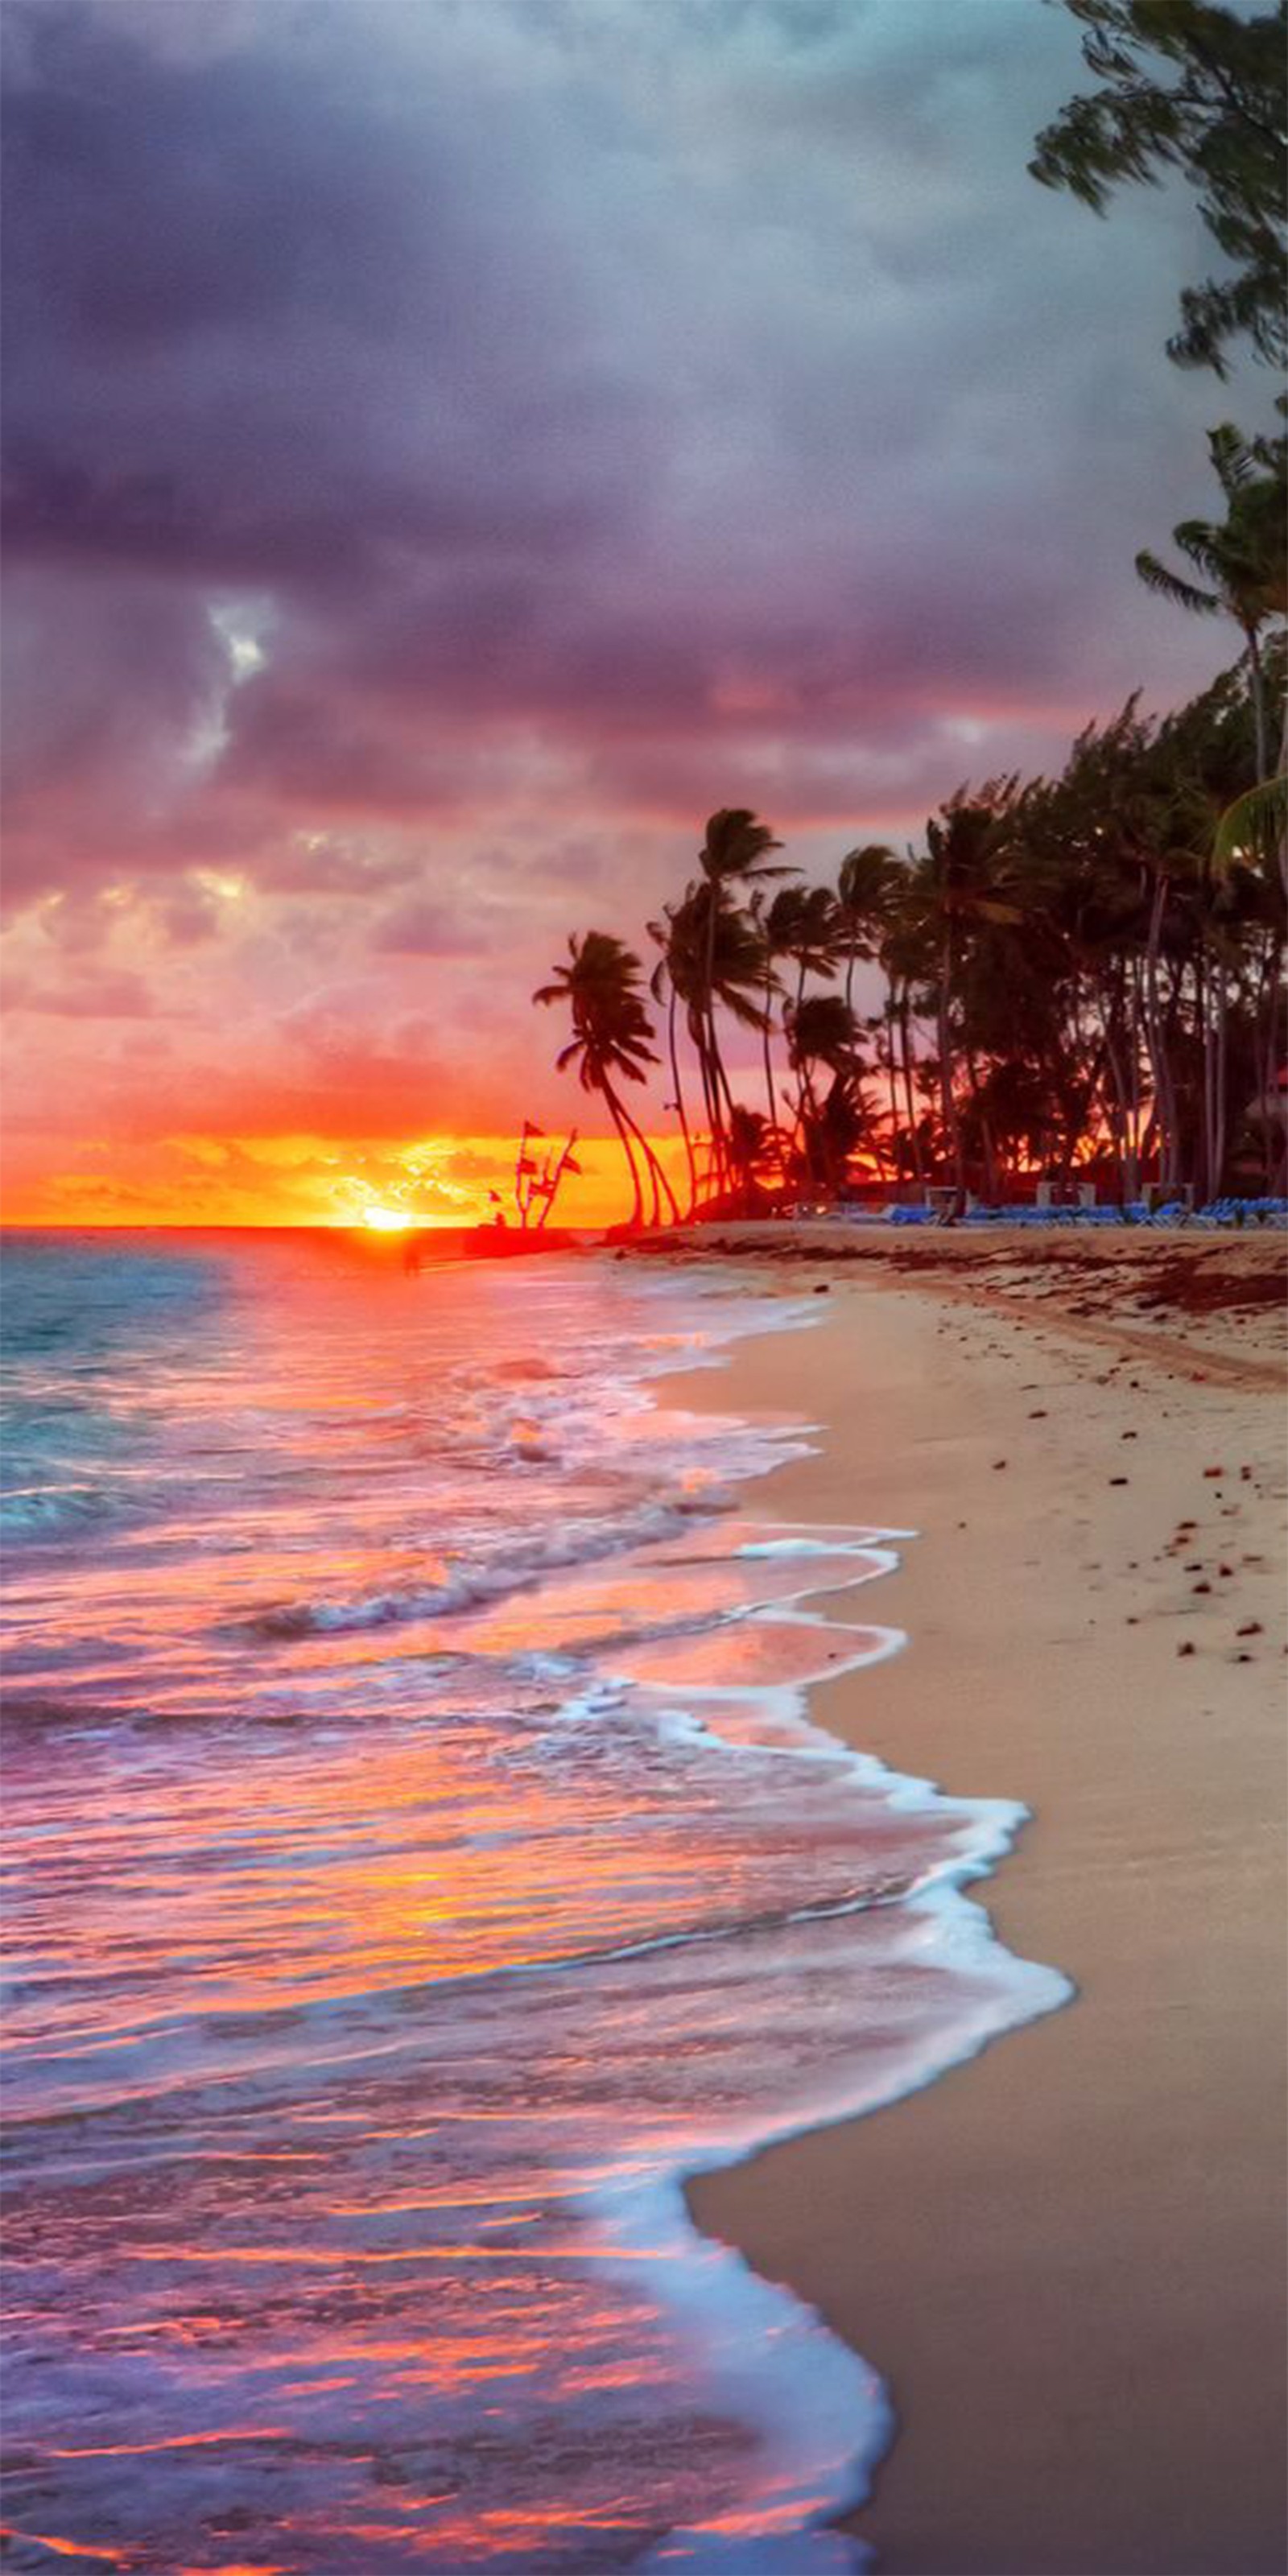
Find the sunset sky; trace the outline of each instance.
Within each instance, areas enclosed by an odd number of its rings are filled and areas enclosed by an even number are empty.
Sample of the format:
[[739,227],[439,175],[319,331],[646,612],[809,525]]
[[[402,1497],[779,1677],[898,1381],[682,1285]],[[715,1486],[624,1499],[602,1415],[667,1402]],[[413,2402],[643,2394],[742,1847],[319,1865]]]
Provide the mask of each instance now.
[[[1044,0],[12,0],[6,0],[6,1214],[21,1220],[318,1221],[392,1201],[431,1217],[474,1213],[525,1110],[552,1130],[588,1106],[551,1065],[560,1030],[528,1000],[576,927],[630,938],[686,876],[712,806],[755,806],[812,870],[866,837],[905,841],[961,780],[1058,764],[1074,732],[1141,685],[1148,706],[1172,705],[1235,656],[1233,639],[1143,591],[1131,557],[1213,503],[1202,431],[1249,402],[1164,358],[1179,286],[1209,265],[1190,196],[1136,189],[1102,222],[1026,176],[1033,135],[1085,81],[1075,22]],[[622,1212],[609,1147],[573,1213]]]

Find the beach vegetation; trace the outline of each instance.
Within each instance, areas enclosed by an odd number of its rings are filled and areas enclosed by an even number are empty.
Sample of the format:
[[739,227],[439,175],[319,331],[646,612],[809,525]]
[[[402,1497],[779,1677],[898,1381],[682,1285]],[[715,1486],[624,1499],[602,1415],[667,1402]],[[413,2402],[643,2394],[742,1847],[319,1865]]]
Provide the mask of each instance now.
[[[1244,646],[1239,661],[1181,709],[1155,716],[1135,696],[1079,733],[1058,775],[962,783],[929,818],[915,847],[860,841],[843,851],[830,881],[796,867],[772,826],[748,806],[722,806],[708,817],[694,868],[647,929],[657,955],[648,990],[665,1016],[671,1112],[681,1127],[689,1217],[757,1214],[869,1196],[939,1200],[947,1214],[1091,1185],[1126,1214],[1147,1191],[1200,1204],[1236,1187],[1273,1194],[1288,1187],[1283,1065],[1288,1007],[1283,968],[1288,909],[1288,438],[1221,422],[1206,438],[1222,509],[1173,528],[1176,561],[1142,547],[1134,568],[1148,588],[1181,613],[1232,622]],[[1062,0],[1083,29],[1083,57],[1099,86],[1071,100],[1037,139],[1032,175],[1104,214],[1120,187],[1178,177],[1192,188],[1224,272],[1185,290],[1171,357],[1225,375],[1236,345],[1272,362],[1288,354],[1283,289],[1288,0],[1247,15],[1208,0]],[[620,1093],[657,1067],[637,956],[614,936],[588,931],[536,999],[570,1006],[574,1035],[557,1060],[604,1098],[630,1168],[634,1223],[659,1222],[678,1207],[656,1152]]]
[[1288,354],[1284,277],[1286,235],[1283,173],[1288,16],[1285,0],[1248,16],[1214,0],[1063,0],[1083,29],[1083,59],[1100,86],[1071,99],[1037,139],[1030,173],[1047,187],[1065,189],[1100,214],[1122,184],[1157,184],[1174,172],[1196,192],[1202,221],[1224,265],[1220,273],[1182,291],[1180,326],[1166,345],[1176,363],[1227,372],[1232,343],[1245,342],[1265,361],[1282,367]]
[[643,1001],[640,959],[614,936],[594,930],[568,938],[569,960],[552,969],[552,981],[538,989],[533,999],[542,1005],[564,1004],[570,1012],[573,1036],[556,1057],[559,1070],[575,1065],[582,1088],[602,1096],[622,1147],[631,1181],[633,1222],[639,1226],[645,1219],[645,1185],[651,1193],[651,1222],[660,1222],[664,1202],[672,1218],[680,1214],[671,1186],[653,1146],[626,1105],[618,1086],[620,1080],[642,1085],[659,1060],[650,1043],[654,1032]]
[[[563,1181],[568,1175],[578,1176],[582,1168],[574,1155],[579,1133],[574,1126],[563,1145],[557,1149],[547,1147],[544,1132],[529,1119],[524,1118],[517,1147],[513,1184],[513,1196],[520,1232],[527,1232],[535,1220],[535,1231],[540,1232],[547,1226]],[[488,1193],[493,1204],[500,1209],[499,1192]]]
[[[834,883],[764,882],[759,869],[699,871],[649,927],[658,955],[650,989],[666,1010],[671,1106],[681,1122],[689,1198],[683,1210],[622,1090],[659,1065],[637,956],[617,938],[586,932],[537,998],[570,1006],[574,1033],[558,1059],[605,1099],[631,1172],[634,1223],[697,1215],[761,1214],[802,1203],[940,1193],[950,1213],[974,1197],[994,1206],[1091,1182],[1101,1197],[1129,1209],[1148,1188],[1202,1202],[1231,1187],[1283,1189],[1286,1133],[1277,1109],[1285,1034],[1283,946],[1287,915],[1284,778],[1258,779],[1264,731],[1285,698],[1282,618],[1268,610],[1257,672],[1248,655],[1178,712],[1154,717],[1133,696],[1113,718],[1084,728],[1057,776],[963,784],[927,821],[919,848],[857,847],[840,858]],[[786,877],[779,843],[763,824],[740,847]],[[740,846],[718,815],[703,847]]]
[[1227,616],[1239,627],[1246,644],[1254,725],[1257,780],[1263,781],[1269,773],[1269,739],[1262,641],[1270,622],[1288,613],[1288,482],[1285,478],[1287,444],[1283,437],[1247,439],[1228,422],[1208,433],[1209,452],[1227,506],[1222,522],[1192,519],[1176,525],[1172,539],[1191,569],[1184,576],[1145,549],[1136,555],[1136,571],[1147,586],[1190,613]]

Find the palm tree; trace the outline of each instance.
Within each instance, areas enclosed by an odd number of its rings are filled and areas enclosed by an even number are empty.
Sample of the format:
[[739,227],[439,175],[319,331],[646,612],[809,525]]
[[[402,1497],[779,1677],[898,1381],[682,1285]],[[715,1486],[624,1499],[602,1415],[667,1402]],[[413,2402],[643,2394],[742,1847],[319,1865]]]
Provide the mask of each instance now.
[[667,914],[665,965],[672,991],[684,1009],[686,1030],[697,1054],[711,1142],[712,1177],[717,1188],[728,1178],[727,1129],[733,1098],[720,1047],[716,1007],[721,1006],[741,1027],[762,1031],[766,1019],[761,997],[764,968],[764,947],[758,924],[720,884],[699,880],[690,884],[681,903]]
[[698,1187],[696,1158],[684,1094],[677,1037],[677,1009],[682,1000],[688,1008],[696,989],[691,969],[691,912],[685,916],[694,890],[690,885],[681,905],[664,904],[661,919],[647,923],[648,934],[661,952],[649,981],[652,998],[660,1005],[665,991],[667,998],[667,1039],[675,1108],[679,1118],[685,1152],[689,1190],[687,1216],[691,1221],[697,1205]]
[[[845,1158],[859,1138],[863,1125],[857,1093],[856,1023],[848,1006],[840,994],[815,994],[788,1005],[787,1018],[790,1058],[799,1082],[797,1133],[810,1176],[834,1189],[844,1175]],[[822,1063],[834,1077],[828,1099],[820,1105],[814,1086],[814,1068]]]
[[[785,1006],[785,1025],[789,1012],[794,1020],[802,1010],[807,975],[830,981],[836,974],[839,940],[839,918],[835,896],[826,885],[783,887],[772,901],[765,923],[766,944],[773,955],[790,960],[796,969],[794,994]],[[796,1111],[797,1128],[803,1123],[805,1087],[801,1059],[792,1052],[792,1065],[798,1076]]]
[[836,973],[841,927],[836,898],[831,889],[823,885],[784,888],[774,899],[767,919],[767,930],[777,954],[790,958],[797,968],[795,1001],[799,1007],[807,975],[830,981]]
[[[711,1135],[712,1182],[749,1202],[778,1165],[824,1187],[842,1180],[856,1145],[875,1143],[850,1001],[859,961],[874,955],[884,975],[896,1178],[951,1175],[960,1196],[978,1161],[986,1190],[1040,1170],[1110,1172],[1123,1203],[1154,1177],[1212,1195],[1252,1168],[1277,1187],[1286,1149],[1278,1083],[1286,1005],[1281,959],[1288,898],[1288,781],[1284,772],[1254,788],[1254,671],[1249,654],[1175,715],[1146,719],[1136,702],[1080,735],[1061,774],[1019,790],[1014,778],[959,791],[930,822],[922,857],[896,862],[873,846],[846,853],[839,892],[759,883],[774,866],[772,836],[744,808],[711,817],[707,861],[651,928],[694,1201],[699,1197],[699,1124],[685,1108],[686,1036],[697,1052]],[[639,962],[618,940],[587,934],[539,997],[571,1002],[574,1040],[561,1057],[610,1108],[632,1174],[637,1221],[676,1202],[626,1101],[655,1059]],[[767,1119],[736,1100],[722,1057],[727,1015],[765,1040]],[[797,1104],[794,1140],[775,1117],[771,1029],[781,1004]],[[1279,637],[1261,639],[1264,695],[1278,705],[1287,657]],[[526,1172],[527,1197],[545,1198],[546,1164]],[[528,1134],[520,1163],[545,1151]]]
[[1214,868],[1222,874],[1247,856],[1278,868],[1286,897],[1288,893],[1288,774],[1282,771],[1243,793],[1228,806],[1219,818],[1213,843],[1212,860]]
[[1153,591],[1195,614],[1230,616],[1243,633],[1248,655],[1256,739],[1257,780],[1268,775],[1267,709],[1261,639],[1268,621],[1288,613],[1285,561],[1288,556],[1288,490],[1284,481],[1285,439],[1248,441],[1228,422],[1208,434],[1209,455],[1227,505],[1224,522],[1184,521],[1173,528],[1174,541],[1201,579],[1196,582],[1179,574],[1146,549],[1134,558],[1138,575]]
[[775,969],[777,960],[791,958],[798,967],[796,998],[798,1003],[807,971],[831,978],[835,971],[836,904],[826,887],[783,886],[766,906],[762,891],[753,895],[751,909],[762,943],[762,1047],[767,1103],[771,1128],[778,1129],[771,1046],[773,994],[780,989]]
[[832,1072],[853,1070],[857,1030],[853,1015],[842,996],[835,994],[809,995],[789,1007],[789,1041],[793,1067],[804,1071],[806,1092],[812,1097],[811,1069],[815,1063],[825,1063]]
[[641,1084],[647,1079],[645,1068],[660,1062],[649,1043],[653,1033],[640,990],[641,961],[614,936],[595,931],[569,936],[569,963],[552,969],[554,981],[537,989],[533,1001],[545,1005],[563,1001],[570,1006],[573,1037],[555,1059],[560,1072],[575,1062],[582,1088],[603,1096],[619,1137],[631,1177],[634,1225],[644,1223],[643,1193],[632,1138],[651,1184],[653,1223],[660,1222],[659,1182],[677,1220],[679,1212],[670,1185],[654,1151],[615,1089],[614,1075]]
[[744,1212],[754,1212],[763,1202],[762,1184],[774,1159],[775,1132],[762,1114],[739,1102],[734,1104],[729,1121],[728,1148],[731,1173],[744,1205]]
[[844,939],[847,967],[844,995],[847,1006],[852,1008],[852,988],[856,961],[871,961],[878,953],[881,936],[890,920],[903,873],[892,851],[884,844],[866,844],[851,849],[841,861],[838,873],[836,906],[839,928]]
[[[852,1008],[856,963],[878,960],[882,942],[895,917],[905,875],[893,851],[884,844],[863,844],[849,851],[840,862],[837,883],[837,913],[846,954],[845,1001]],[[888,981],[880,1020],[872,1025],[883,1027],[885,1064],[889,1089],[891,1132],[898,1127],[894,1033],[895,1019],[893,985]]]
[[770,855],[783,847],[766,824],[749,809],[719,809],[707,819],[699,861],[703,874],[710,881],[725,885],[767,880],[797,873],[791,863],[775,863]]
[[915,1095],[916,1052],[913,1027],[919,995],[931,979],[934,950],[933,927],[927,907],[925,890],[912,865],[901,867],[889,919],[881,934],[877,957],[888,988],[887,1015],[889,1032],[891,1109],[897,1168],[904,1168],[899,1149],[898,1101],[895,1077],[895,1036],[898,1032],[898,1072],[903,1095],[904,1135],[911,1175],[920,1189],[925,1183],[925,1167],[922,1149],[923,1112],[919,1112]]
[[[705,941],[704,972],[700,1009],[706,1025],[703,1048],[711,1074],[710,1101],[713,1151],[717,1184],[727,1176],[726,1107],[732,1104],[721,1058],[714,1014],[717,997],[747,1024],[755,1024],[729,993],[744,991],[743,967],[754,945],[759,964],[759,940],[754,926],[730,901],[734,885],[757,886],[796,872],[790,863],[778,863],[772,855],[783,846],[750,808],[717,809],[707,820],[699,863],[705,885],[694,890],[697,904],[705,893],[704,918]],[[716,950],[718,939],[724,942],[726,992],[718,994]]]
[[957,1214],[964,1207],[966,1187],[964,1151],[954,1083],[952,1008],[961,931],[970,921],[1019,922],[1021,910],[1008,896],[1006,867],[1018,781],[1014,776],[987,782],[974,798],[963,788],[926,824],[927,856],[916,872],[918,889],[938,930],[937,1007],[940,1104],[945,1149],[953,1164]]
[[760,944],[761,964],[761,1035],[767,1114],[764,1124],[767,1138],[781,1151],[781,1133],[778,1121],[772,1053],[773,1005],[775,995],[782,991],[775,969],[779,953],[770,927],[773,905],[767,902],[764,890],[758,887],[752,894],[748,910]]

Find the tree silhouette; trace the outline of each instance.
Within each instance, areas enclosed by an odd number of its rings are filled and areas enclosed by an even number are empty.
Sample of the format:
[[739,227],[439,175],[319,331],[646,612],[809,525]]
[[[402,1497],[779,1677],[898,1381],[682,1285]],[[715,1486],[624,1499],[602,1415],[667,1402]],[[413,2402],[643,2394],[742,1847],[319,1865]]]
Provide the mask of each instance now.
[[1065,188],[1100,214],[1120,183],[1151,183],[1175,170],[1197,192],[1202,221],[1233,273],[1182,292],[1182,326],[1167,346],[1177,363],[1208,366],[1225,375],[1227,343],[1246,335],[1261,358],[1281,367],[1288,353],[1284,291],[1285,212],[1283,160],[1288,118],[1288,9],[1284,0],[1246,19],[1216,0],[1065,0],[1072,15],[1084,25],[1083,58],[1103,86],[1071,100],[1038,138],[1030,173],[1044,185]]
[[638,957],[614,936],[596,931],[569,936],[569,963],[555,966],[552,982],[537,989],[532,999],[539,1004],[567,1003],[574,1033],[555,1061],[560,1072],[575,1063],[583,1090],[600,1093],[608,1107],[631,1175],[634,1224],[645,1221],[641,1168],[651,1184],[653,1222],[660,1217],[660,1192],[665,1192],[675,1218],[679,1212],[671,1187],[653,1149],[616,1090],[614,1075],[639,1084],[646,1080],[646,1069],[660,1061],[649,1043],[653,1033],[640,990],[641,966]]
[[1136,554],[1136,571],[1147,586],[1175,604],[1198,614],[1225,614],[1237,624],[1246,639],[1251,677],[1258,780],[1268,773],[1266,693],[1261,638],[1269,621],[1288,612],[1288,492],[1284,481],[1285,440],[1247,442],[1231,424],[1209,432],[1209,454],[1227,504],[1224,522],[1189,520],[1175,526],[1173,540],[1201,579],[1197,582],[1180,575],[1146,549]]

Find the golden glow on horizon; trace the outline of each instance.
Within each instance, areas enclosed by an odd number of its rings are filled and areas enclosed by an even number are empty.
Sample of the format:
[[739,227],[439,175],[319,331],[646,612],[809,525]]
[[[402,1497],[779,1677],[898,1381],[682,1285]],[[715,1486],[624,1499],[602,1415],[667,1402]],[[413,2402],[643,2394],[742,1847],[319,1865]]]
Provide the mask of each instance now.
[[406,1230],[417,1225],[419,1221],[415,1216],[404,1210],[385,1206],[371,1206],[366,1209],[360,1221],[364,1229],[385,1232],[393,1232]]
[[[407,1138],[334,1136],[284,1129],[253,1134],[177,1131],[110,1146],[106,1139],[37,1139],[29,1155],[12,1146],[6,1161],[2,1222],[12,1226],[56,1227],[281,1226],[329,1227],[372,1236],[491,1223],[498,1210],[517,1223],[513,1197],[516,1139],[499,1133],[420,1134]],[[588,1135],[577,1144],[580,1172],[565,1179],[551,1222],[557,1227],[604,1227],[630,1215],[630,1193],[621,1152],[615,1138]],[[686,1187],[683,1142],[672,1133],[651,1139],[680,1194]]]

